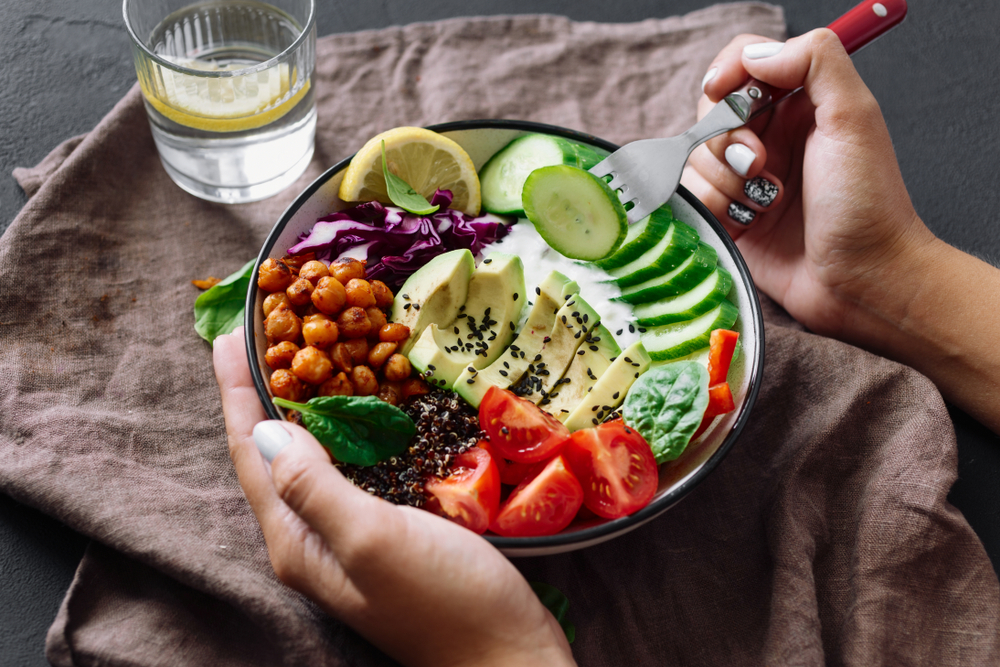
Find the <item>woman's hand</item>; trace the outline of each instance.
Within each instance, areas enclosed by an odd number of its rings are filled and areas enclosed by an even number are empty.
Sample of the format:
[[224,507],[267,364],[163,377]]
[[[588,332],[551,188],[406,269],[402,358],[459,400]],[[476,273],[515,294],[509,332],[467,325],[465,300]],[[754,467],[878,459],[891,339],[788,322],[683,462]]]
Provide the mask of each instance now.
[[248,500],[260,524],[278,578],[317,602],[330,614],[348,624],[395,659],[406,665],[574,665],[564,634],[554,617],[542,606],[524,578],[507,559],[481,537],[427,511],[391,505],[353,486],[332,464],[327,451],[303,428],[287,423],[267,420],[250,378],[242,328],[214,340],[214,364],[221,391],[231,456]]

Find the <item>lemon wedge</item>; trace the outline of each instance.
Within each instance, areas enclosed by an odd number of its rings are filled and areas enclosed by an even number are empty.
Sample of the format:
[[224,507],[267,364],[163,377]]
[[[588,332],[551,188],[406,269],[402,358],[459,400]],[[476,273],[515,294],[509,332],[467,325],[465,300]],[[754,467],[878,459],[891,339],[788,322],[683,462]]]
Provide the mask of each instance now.
[[478,215],[481,206],[480,183],[473,161],[458,143],[442,135],[419,127],[399,127],[374,136],[356,154],[345,172],[339,191],[339,198],[349,202],[379,201],[390,205],[382,168],[381,142],[385,142],[386,156],[389,170],[404,180],[416,191],[429,200],[436,189],[451,190],[453,197],[451,208],[473,216]]
[[[281,63],[262,71],[222,78],[200,77],[175,71],[155,64],[157,76],[140,78],[140,86],[147,101],[162,115],[179,124],[197,129],[218,132],[233,132],[258,128],[273,122],[287,113],[307,94],[310,87],[308,79],[297,91],[291,91],[288,63]],[[212,63],[193,60],[177,62],[186,68],[207,71],[226,71],[239,69],[235,66],[219,67]]]

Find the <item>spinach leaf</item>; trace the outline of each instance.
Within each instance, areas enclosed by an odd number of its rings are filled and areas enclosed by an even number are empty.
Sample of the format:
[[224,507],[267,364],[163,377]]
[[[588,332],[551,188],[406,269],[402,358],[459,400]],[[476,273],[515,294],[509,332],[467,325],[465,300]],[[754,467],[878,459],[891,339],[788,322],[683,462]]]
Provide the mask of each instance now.
[[195,323],[194,328],[201,337],[210,343],[218,336],[230,333],[244,321],[244,308],[256,259],[252,259],[239,270],[199,295],[195,302],[194,309]]
[[657,464],[676,459],[684,450],[701,421],[709,400],[707,370],[702,364],[691,361],[680,361],[650,369],[635,382],[627,395],[623,409],[624,422],[639,431],[650,444]]
[[575,626],[566,620],[566,616],[569,604],[568,598],[557,588],[548,584],[540,582],[530,582],[531,587],[541,602],[553,615],[559,623],[563,630],[569,643],[572,644],[575,638]]
[[306,405],[279,398],[272,399],[277,406],[301,412],[303,424],[321,444],[328,448],[338,461],[361,466],[370,466],[404,451],[416,431],[415,424],[408,415],[398,408],[373,396],[329,396],[311,398]]
[[402,179],[388,170],[385,145],[384,139],[381,144],[383,161],[382,166],[387,188],[387,193],[391,201],[397,206],[415,215],[429,215],[441,208],[437,205],[432,206],[428,200],[416,191]]

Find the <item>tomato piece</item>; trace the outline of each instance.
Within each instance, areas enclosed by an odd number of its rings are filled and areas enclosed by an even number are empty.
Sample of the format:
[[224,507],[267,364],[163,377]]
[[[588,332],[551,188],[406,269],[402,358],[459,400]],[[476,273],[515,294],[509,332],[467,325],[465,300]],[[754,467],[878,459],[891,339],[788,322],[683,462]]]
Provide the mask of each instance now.
[[502,457],[497,454],[495,448],[491,446],[490,441],[483,439],[478,442],[477,446],[487,451],[497,468],[500,475],[501,481],[503,481],[504,473],[507,466],[507,461]]
[[486,449],[474,447],[459,456],[451,468],[452,474],[445,479],[433,478],[425,482],[425,489],[431,496],[424,508],[482,535],[496,517],[499,509],[500,487],[499,473],[495,464]]
[[733,331],[721,329],[711,331],[710,338],[710,346],[708,362],[709,382],[709,387],[727,381],[728,372],[731,364],[739,334]]
[[509,537],[552,535],[561,531],[570,524],[583,502],[583,490],[561,455],[557,455],[547,462],[536,464],[522,482],[516,487],[489,528],[499,535]]
[[585,506],[599,516],[612,519],[628,515],[646,506],[654,497],[658,483],[658,468],[649,445],[638,432],[618,420],[575,432],[563,450],[563,456],[582,485]]
[[531,463],[548,459],[555,455],[569,437],[569,430],[553,416],[545,412],[529,401],[515,395],[511,392],[494,386],[487,391],[480,405],[479,414],[480,426],[488,434],[491,444],[501,456],[514,462]]

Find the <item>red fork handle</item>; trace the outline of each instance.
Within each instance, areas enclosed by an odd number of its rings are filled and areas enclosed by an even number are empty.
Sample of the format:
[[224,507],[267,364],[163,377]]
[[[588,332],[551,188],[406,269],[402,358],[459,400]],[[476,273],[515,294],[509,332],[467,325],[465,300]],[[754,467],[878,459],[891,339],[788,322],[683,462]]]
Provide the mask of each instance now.
[[908,10],[906,0],[865,0],[831,23],[828,28],[837,34],[848,53],[852,54],[886,32],[904,19]]

